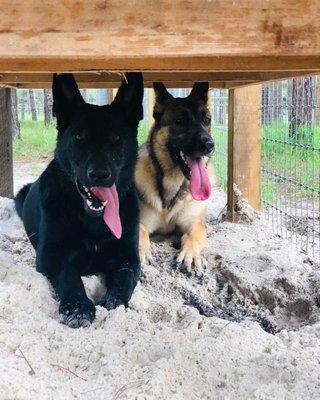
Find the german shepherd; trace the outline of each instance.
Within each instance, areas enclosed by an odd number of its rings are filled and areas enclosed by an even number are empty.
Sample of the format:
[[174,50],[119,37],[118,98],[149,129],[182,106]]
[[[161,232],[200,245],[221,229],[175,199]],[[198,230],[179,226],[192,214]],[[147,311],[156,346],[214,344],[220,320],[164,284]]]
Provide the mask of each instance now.
[[37,181],[22,188],[15,199],[16,210],[22,219],[29,238],[36,251],[36,269],[47,277],[57,295],[60,302],[59,308],[60,322],[73,328],[90,326],[95,316],[95,307],[92,301],[87,297],[81,276],[85,275],[100,274],[104,275],[107,289],[99,304],[110,310],[121,304],[127,306],[139,277],[140,265],[138,250],[139,218],[138,198],[134,184],[134,171],[138,152],[137,137],[138,122],[142,119],[143,82],[141,73],[128,73],[111,105],[98,106],[85,103],[71,74],[55,75],[53,81],[53,109],[57,119],[58,138],[54,158]]
[[210,168],[208,162],[210,156],[214,148],[214,143],[210,132],[211,118],[207,105],[209,88],[207,83],[195,83],[189,96],[185,98],[174,98],[166,89],[162,83],[153,83],[156,98],[153,115],[155,122],[150,131],[147,144],[140,149],[135,178],[140,200],[140,257],[142,262],[150,262],[152,259],[149,236],[154,233],[166,234],[177,229],[183,234],[181,242],[181,250],[177,258],[178,263],[183,263],[189,271],[193,266],[197,267],[206,262],[202,255],[206,240],[206,229],[205,224],[206,202],[211,193]]

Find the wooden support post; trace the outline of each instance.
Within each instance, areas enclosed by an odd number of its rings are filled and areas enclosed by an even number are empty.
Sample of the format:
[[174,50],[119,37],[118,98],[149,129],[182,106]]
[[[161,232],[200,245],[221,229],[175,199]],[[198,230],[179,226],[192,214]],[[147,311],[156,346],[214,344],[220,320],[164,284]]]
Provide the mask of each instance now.
[[12,148],[11,109],[11,104],[10,89],[0,89],[0,196],[12,198],[13,196],[13,167]]
[[261,85],[251,85],[253,86],[231,89],[229,91],[228,132],[228,218],[234,221],[237,220],[237,203],[239,199],[239,195],[235,187],[241,192],[241,197],[246,199],[255,210],[259,210],[261,198],[260,191],[261,157]]
[[155,101],[155,94],[153,89],[149,89],[147,90],[148,96],[147,102],[148,104],[148,113],[147,124],[148,132],[149,132],[154,122],[153,114],[153,110]]

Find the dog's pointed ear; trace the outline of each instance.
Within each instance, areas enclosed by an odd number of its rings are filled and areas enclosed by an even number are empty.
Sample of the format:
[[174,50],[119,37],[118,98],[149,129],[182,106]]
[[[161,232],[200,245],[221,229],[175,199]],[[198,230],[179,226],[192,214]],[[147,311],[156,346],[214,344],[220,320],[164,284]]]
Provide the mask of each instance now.
[[68,73],[69,74],[54,74],[53,79],[52,89],[53,97],[53,113],[57,119],[57,123],[58,131],[66,129],[75,110],[84,103],[84,101],[79,90],[76,82],[73,75]]
[[194,97],[200,100],[204,101],[204,103],[207,103],[208,99],[208,96],[209,86],[208,82],[195,82],[189,96],[192,97]]
[[153,116],[155,120],[160,116],[161,116],[165,107],[166,103],[172,99],[173,97],[167,90],[165,86],[162,82],[154,82],[153,85],[154,90],[155,94],[155,102],[154,107]]
[[141,73],[133,72],[129,72],[131,73],[126,73],[121,85],[112,104],[117,106],[121,108],[126,113],[126,117],[135,129],[138,127],[139,121],[143,119],[143,77]]

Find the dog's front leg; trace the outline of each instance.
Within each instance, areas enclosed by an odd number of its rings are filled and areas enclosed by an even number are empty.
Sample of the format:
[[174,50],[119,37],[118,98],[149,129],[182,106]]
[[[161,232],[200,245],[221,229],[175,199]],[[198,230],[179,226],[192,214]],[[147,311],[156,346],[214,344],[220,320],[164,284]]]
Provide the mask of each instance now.
[[148,230],[145,226],[144,224],[140,223],[139,232],[139,252],[141,261],[143,264],[152,262],[152,257],[150,239],[150,234]]
[[87,261],[82,253],[73,249],[67,248],[63,245],[52,245],[47,243],[39,246],[37,253],[37,270],[46,276],[51,284],[57,295],[60,302],[59,309],[60,322],[67,325],[72,328],[85,327],[89,326],[95,318],[95,307],[91,300],[87,297],[81,277],[76,267],[78,263],[82,263]]
[[206,260],[203,258],[202,253],[205,246],[206,240],[206,229],[205,225],[203,221],[198,221],[189,227],[185,227],[181,241],[181,250],[177,258],[178,263],[183,263],[189,271],[193,265],[196,267],[200,267],[206,263]]
[[140,276],[140,262],[138,253],[137,244],[130,240],[127,241],[123,240],[122,246],[120,243],[118,249],[114,253],[119,260],[115,263],[110,271],[106,275],[106,281],[107,291],[104,297],[100,300],[99,304],[109,310],[113,309],[120,305],[127,307]]

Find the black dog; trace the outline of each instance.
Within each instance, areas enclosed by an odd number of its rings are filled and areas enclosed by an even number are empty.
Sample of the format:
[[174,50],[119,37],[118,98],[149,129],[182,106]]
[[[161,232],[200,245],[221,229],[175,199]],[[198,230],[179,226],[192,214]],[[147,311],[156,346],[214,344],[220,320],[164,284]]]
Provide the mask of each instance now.
[[54,158],[37,181],[24,187],[15,198],[16,209],[23,222],[29,238],[36,251],[36,269],[45,275],[52,285],[60,301],[59,313],[61,322],[71,327],[89,326],[95,316],[95,307],[91,300],[87,297],[81,276],[101,273],[105,276],[107,291],[99,304],[110,310],[122,304],[127,306],[139,277],[140,267],[138,252],[138,201],[133,178],[137,155],[137,130],[139,122],[142,118],[143,81],[141,73],[128,73],[111,105],[105,106],[97,106],[85,103],[71,74],[65,74],[54,76],[53,84],[54,112],[57,118],[58,139]]

